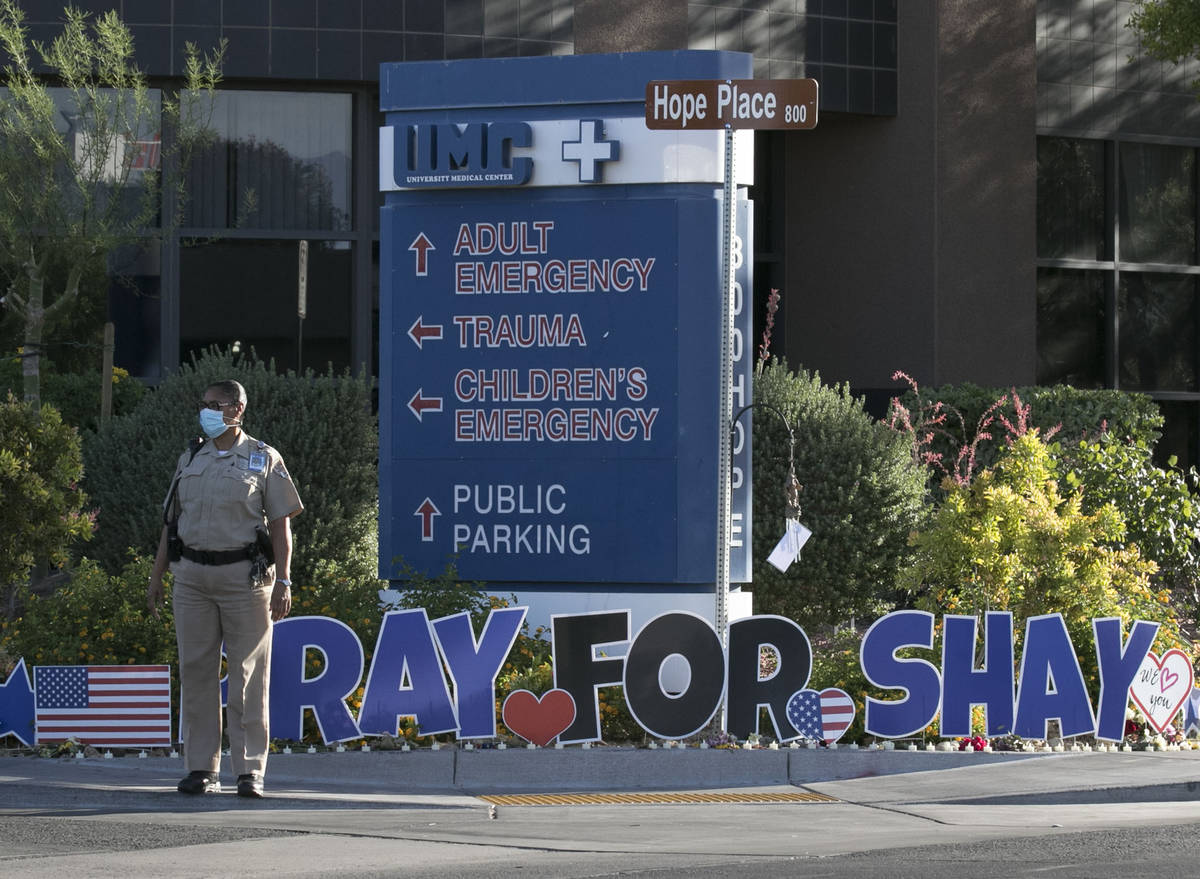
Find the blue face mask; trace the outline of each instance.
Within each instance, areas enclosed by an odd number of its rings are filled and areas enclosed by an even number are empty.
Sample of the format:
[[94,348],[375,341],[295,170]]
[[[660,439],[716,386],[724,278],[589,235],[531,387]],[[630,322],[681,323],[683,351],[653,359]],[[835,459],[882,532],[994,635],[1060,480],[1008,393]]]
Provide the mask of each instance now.
[[231,425],[225,423],[223,415],[221,411],[206,408],[201,410],[199,414],[199,419],[201,427],[205,434],[210,438],[214,439],[220,436],[228,430]]

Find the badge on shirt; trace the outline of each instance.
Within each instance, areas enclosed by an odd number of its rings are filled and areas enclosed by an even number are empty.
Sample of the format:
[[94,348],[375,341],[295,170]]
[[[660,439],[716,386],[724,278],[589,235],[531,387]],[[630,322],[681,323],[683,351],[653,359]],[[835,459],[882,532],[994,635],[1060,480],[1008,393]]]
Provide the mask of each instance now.
[[249,458],[248,469],[257,472],[265,472],[267,463],[267,455],[263,452],[251,452]]
[[272,471],[272,473],[290,481],[290,477],[281,459],[275,466]]

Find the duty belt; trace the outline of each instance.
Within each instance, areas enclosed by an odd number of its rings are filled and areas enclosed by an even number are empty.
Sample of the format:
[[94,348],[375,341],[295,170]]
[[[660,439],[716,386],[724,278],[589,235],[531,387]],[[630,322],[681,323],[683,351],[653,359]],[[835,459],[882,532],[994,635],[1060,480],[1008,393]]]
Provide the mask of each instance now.
[[215,551],[193,549],[185,545],[179,550],[182,557],[200,565],[214,566],[225,565],[247,560],[251,557],[249,547],[237,550]]

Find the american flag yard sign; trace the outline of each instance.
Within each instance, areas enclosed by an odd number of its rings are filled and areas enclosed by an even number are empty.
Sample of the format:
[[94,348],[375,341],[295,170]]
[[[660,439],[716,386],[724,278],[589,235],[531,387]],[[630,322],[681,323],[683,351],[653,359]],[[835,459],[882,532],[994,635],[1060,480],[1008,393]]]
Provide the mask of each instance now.
[[787,708],[788,719],[802,738],[813,741],[835,742],[843,735],[853,721],[855,714],[855,706],[848,694],[837,688],[828,688],[819,692],[809,689],[798,691],[789,701]]
[[124,665],[120,666],[38,666],[34,668],[37,742],[42,743],[61,742],[73,737],[79,743],[111,747],[167,747],[171,745],[171,716],[170,665],[144,666]]

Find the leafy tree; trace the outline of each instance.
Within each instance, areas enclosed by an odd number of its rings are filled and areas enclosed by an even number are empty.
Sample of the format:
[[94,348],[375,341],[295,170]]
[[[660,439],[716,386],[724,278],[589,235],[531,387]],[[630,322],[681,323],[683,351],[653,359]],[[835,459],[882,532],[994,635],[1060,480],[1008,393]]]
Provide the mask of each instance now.
[[[40,405],[40,359],[46,325],[77,307],[83,275],[96,272],[119,245],[134,242],[155,223],[172,224],[182,203],[183,177],[176,174],[168,181],[178,210],[160,217],[161,177],[141,151],[169,144],[159,163],[165,169],[176,168],[208,134],[204,107],[219,79],[224,45],[204,58],[189,43],[184,89],[163,95],[160,107],[134,64],[133,36],[113,11],[90,20],[87,14],[68,6],[62,31],[48,46],[31,41],[17,0],[0,0],[0,48],[8,61],[0,81],[0,263],[8,282],[4,305],[16,311],[23,323],[24,398],[36,408]],[[62,89],[52,89],[38,70],[40,65]]]
[[[1189,59],[1200,56],[1200,6],[1193,0],[1134,0],[1134,6],[1126,26],[1137,33],[1143,46],[1152,57],[1180,64]],[[1192,85],[1200,90],[1200,80]]]
[[[90,537],[93,522],[84,510],[85,497],[79,486],[82,470],[80,440],[75,428],[65,425],[55,408],[47,406],[40,412],[8,393],[0,405],[0,588],[9,589],[25,579],[35,563],[48,560],[59,565],[67,560],[67,551],[73,540]],[[12,611],[10,594],[8,610]]]

